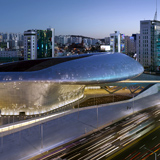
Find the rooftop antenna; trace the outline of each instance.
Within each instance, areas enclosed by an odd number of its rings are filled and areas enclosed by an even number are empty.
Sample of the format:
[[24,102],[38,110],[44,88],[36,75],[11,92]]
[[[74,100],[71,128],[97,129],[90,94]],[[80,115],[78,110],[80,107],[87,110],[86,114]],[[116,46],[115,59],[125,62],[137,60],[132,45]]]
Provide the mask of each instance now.
[[157,21],[157,0],[156,1],[156,10],[154,18],[155,21]]

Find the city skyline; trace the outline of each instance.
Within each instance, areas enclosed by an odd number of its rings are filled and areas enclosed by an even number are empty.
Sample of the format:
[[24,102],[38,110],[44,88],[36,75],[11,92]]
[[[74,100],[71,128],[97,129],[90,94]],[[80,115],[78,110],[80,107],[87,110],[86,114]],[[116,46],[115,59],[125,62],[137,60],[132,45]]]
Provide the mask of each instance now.
[[[112,1],[106,0],[102,0],[98,1],[94,0],[83,0],[79,1],[71,0],[67,1],[63,0],[38,0],[38,3],[36,0],[32,1],[30,0],[26,1],[16,0],[1,0],[1,7],[0,14],[3,15],[1,19],[0,32],[18,32],[22,33],[26,30],[31,29],[45,29],[50,27],[55,28],[55,35],[81,35],[90,37],[95,38],[103,38],[108,36],[116,30],[117,30],[126,35],[130,35],[133,33],[139,33],[140,29],[140,20],[153,20],[156,9],[156,0],[155,1],[147,0],[140,0],[142,1],[134,0],[129,1],[125,0],[120,1],[116,0]],[[160,17],[158,11],[157,17]],[[160,10],[160,8],[158,5],[157,9]]]

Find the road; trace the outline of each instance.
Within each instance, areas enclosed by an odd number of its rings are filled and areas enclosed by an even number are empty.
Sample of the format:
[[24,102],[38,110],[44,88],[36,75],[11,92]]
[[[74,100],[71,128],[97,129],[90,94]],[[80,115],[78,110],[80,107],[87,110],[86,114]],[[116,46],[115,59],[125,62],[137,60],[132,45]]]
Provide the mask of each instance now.
[[[130,154],[133,154],[133,157],[131,159],[135,156],[137,157],[141,155],[142,151],[141,150],[145,151],[144,152],[144,158],[148,154],[152,153],[143,148],[145,144],[145,146],[145,147],[154,151],[154,149],[157,150],[160,146],[158,142],[156,139],[158,140],[158,136],[155,134],[159,132],[157,129],[149,139],[153,139],[152,143],[153,142],[156,141],[157,143],[150,147],[150,145],[149,147],[150,142],[143,144],[145,143],[139,145],[140,151],[139,150],[132,153],[132,147],[129,147],[129,151],[125,150],[126,153],[120,153],[120,151],[129,145],[133,142],[138,139],[142,136],[147,134],[146,133],[152,130],[160,124],[160,122],[158,121],[160,113],[160,108],[157,106],[155,106],[139,112],[129,116],[109,126],[107,126],[95,132],[89,134],[84,137],[81,137],[81,138],[71,142],[49,151],[38,157],[34,158],[35,159],[39,160],[46,159],[44,160],[50,159],[54,159],[81,160],[85,159],[92,160],[96,160],[109,158],[109,159],[122,160],[126,158],[130,159]],[[113,155],[110,159],[109,156]],[[113,153],[119,153],[118,155]],[[144,142],[144,140],[140,141]],[[154,155],[149,155],[152,156]]]
[[158,127],[153,130],[152,130],[150,134],[148,134],[142,139],[136,141],[135,144],[127,146],[125,149],[125,150],[118,152],[115,154],[114,154],[109,158],[107,160],[140,160],[155,160],[155,152],[158,160],[159,158],[160,160],[160,127]]

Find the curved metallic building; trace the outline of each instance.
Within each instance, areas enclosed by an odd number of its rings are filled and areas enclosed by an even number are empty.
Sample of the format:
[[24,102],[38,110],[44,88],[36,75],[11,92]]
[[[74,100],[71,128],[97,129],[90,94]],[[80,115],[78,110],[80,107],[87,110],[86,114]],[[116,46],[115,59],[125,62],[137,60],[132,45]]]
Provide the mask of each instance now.
[[122,80],[134,78],[134,77],[139,75],[143,72],[143,68],[138,62],[124,54],[118,53],[94,53],[89,54],[67,57],[35,60],[10,63],[0,65],[0,107],[2,115],[18,115],[22,112],[27,115],[31,115],[43,113],[50,111],[65,105],[73,102],[83,97],[83,92],[85,85],[92,84],[97,84],[120,81]]

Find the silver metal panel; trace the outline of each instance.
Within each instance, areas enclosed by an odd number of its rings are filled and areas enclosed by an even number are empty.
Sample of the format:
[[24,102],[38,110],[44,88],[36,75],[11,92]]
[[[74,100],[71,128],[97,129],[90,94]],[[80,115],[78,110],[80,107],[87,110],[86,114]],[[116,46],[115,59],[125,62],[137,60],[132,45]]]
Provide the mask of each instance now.
[[50,111],[57,108],[61,107],[67,104],[69,104],[83,97],[83,93],[84,85],[64,85],[47,82],[9,82],[7,83],[0,83],[0,107],[2,115],[19,115],[19,112],[24,112],[28,115],[38,114]]
[[0,75],[0,81],[3,82],[8,81],[6,82],[17,81],[52,81],[56,83],[89,84],[97,83],[112,82],[128,79],[130,79],[140,74],[144,71],[143,68],[138,62],[124,54],[118,53],[111,54],[107,53],[104,54],[101,53],[87,57],[61,63],[45,69],[37,71],[27,72],[1,72]]
[[24,112],[28,115],[43,113],[65,105],[75,101],[83,97],[83,91],[86,84],[92,84],[112,82],[128,79],[135,77],[143,72],[143,67],[137,62],[133,59],[123,54],[119,53],[109,54],[111,53],[100,53],[91,56],[73,60],[58,64],[51,67],[46,68],[42,70],[29,72],[0,72],[0,107],[2,115],[17,115],[21,112]]

